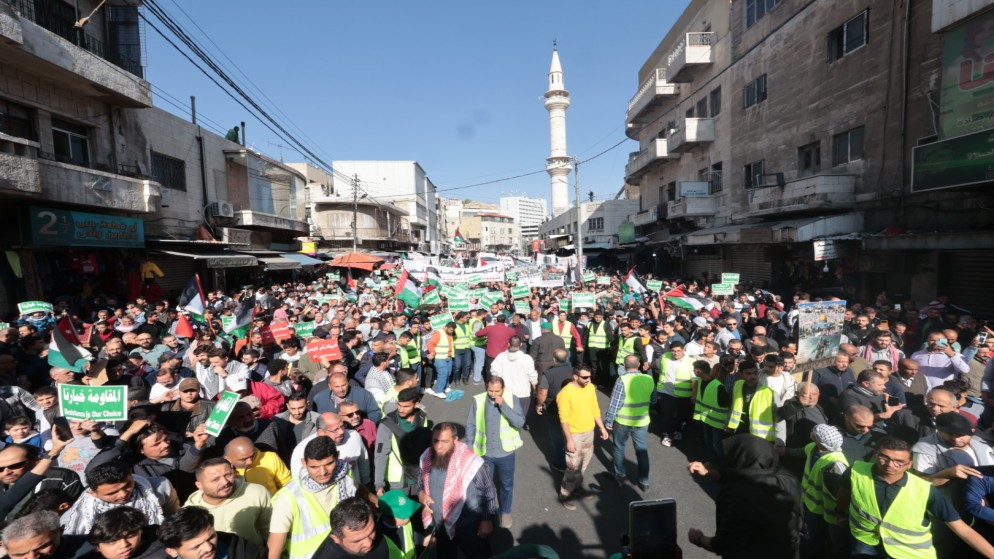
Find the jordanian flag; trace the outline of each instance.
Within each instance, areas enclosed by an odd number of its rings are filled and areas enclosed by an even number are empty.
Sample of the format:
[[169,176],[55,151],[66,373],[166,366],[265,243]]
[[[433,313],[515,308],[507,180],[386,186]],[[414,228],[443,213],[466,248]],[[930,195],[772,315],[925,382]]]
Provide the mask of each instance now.
[[696,311],[702,309],[711,309],[714,303],[709,299],[693,293],[689,293],[685,292],[682,285],[660,296],[661,303],[668,302],[691,311]]
[[195,274],[188,283],[180,295],[179,300],[179,310],[189,312],[197,318],[202,320],[206,306],[206,302],[198,275]]
[[404,269],[397,283],[394,295],[397,299],[401,301],[409,308],[416,308],[420,303],[422,295],[421,283],[408,273],[407,269]]
[[254,295],[249,295],[240,301],[234,312],[234,319],[228,325],[224,327],[224,331],[237,338],[246,338],[251,325],[255,309],[255,299]]
[[646,289],[639,279],[635,271],[635,266],[627,273],[621,287],[625,293],[643,293]]
[[50,366],[64,368],[79,373],[84,372],[84,365],[92,358],[92,354],[84,348],[69,341],[59,328],[52,329],[51,341],[48,350],[47,362]]
[[462,244],[468,243],[467,239],[466,239],[460,234],[459,227],[457,227],[455,231],[455,234],[453,240],[456,243],[464,243]]

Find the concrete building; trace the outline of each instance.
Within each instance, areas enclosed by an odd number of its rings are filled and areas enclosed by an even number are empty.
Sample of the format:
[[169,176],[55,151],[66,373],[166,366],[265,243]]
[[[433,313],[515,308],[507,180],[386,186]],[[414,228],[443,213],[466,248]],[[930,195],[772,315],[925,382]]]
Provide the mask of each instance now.
[[[588,266],[612,266],[616,261],[615,256],[611,254],[622,242],[620,232],[629,221],[629,216],[636,212],[639,206],[637,200],[607,200],[580,204],[581,235],[584,253]],[[570,210],[552,218],[539,226],[539,236],[545,242],[546,251],[575,251],[577,207],[573,206]]]
[[548,217],[547,200],[522,196],[501,196],[500,201],[500,212],[513,217],[518,225],[521,233],[521,241],[526,244],[539,237],[539,227]]
[[521,241],[519,228],[513,217],[497,213],[483,212],[475,214],[465,214],[460,220],[460,233],[468,240],[468,249],[489,252],[515,252],[520,249]]
[[365,193],[353,198],[351,185],[335,182],[331,174],[308,163],[292,163],[288,165],[304,175],[308,182],[304,196],[297,196],[305,206],[304,213],[306,219],[312,226],[309,241],[314,242],[318,252],[340,253],[354,249],[368,251],[404,251],[412,249],[410,228],[407,222],[407,214],[399,205],[379,200]]
[[[142,292],[168,294],[199,272],[205,288],[222,287],[252,280],[261,269],[301,267],[279,254],[295,250],[294,238],[307,233],[308,225],[296,217],[293,201],[304,179],[287,167],[152,106],[151,86],[144,78],[139,6],[86,0],[71,3],[3,0],[0,4],[0,215],[3,225],[2,246],[9,256],[0,265],[0,309],[13,309],[17,301],[68,298],[76,307],[89,310],[101,294],[129,301]],[[166,275],[145,285],[138,271],[145,261],[155,262]],[[90,12],[94,15],[79,29],[74,24]],[[232,251],[267,250],[262,255]]]
[[989,297],[963,291],[964,277],[978,277],[968,262],[992,262],[994,240],[990,213],[969,208],[991,207],[992,195],[975,185],[991,182],[983,173],[968,181],[924,175],[920,158],[912,159],[913,152],[947,160],[954,151],[924,145],[949,135],[943,124],[976,115],[980,108],[938,106],[941,86],[945,101],[956,58],[947,45],[964,45],[963,37],[976,38],[978,51],[994,51],[989,35],[969,33],[990,21],[990,1],[909,0],[907,7],[881,0],[824,2],[737,0],[694,0],[643,64],[626,115],[627,134],[640,142],[625,168],[626,180],[640,187],[640,210],[633,218],[639,234],[648,238],[641,256],[663,249],[680,258],[681,273],[689,278],[738,271],[742,279],[786,294],[799,285],[865,298],[880,292],[931,301],[937,293],[959,292],[964,306],[994,312]]
[[415,250],[436,253],[440,252],[449,241],[442,198],[422,167],[415,161],[333,161],[332,165],[336,173],[350,177],[357,176],[360,183],[361,191],[368,194],[371,198],[398,206],[406,213],[407,225]]

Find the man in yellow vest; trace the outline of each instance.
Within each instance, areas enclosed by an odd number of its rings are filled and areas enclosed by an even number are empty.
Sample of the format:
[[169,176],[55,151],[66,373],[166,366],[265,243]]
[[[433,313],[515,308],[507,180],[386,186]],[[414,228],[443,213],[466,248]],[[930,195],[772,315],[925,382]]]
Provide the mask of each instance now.
[[610,365],[610,346],[614,333],[609,323],[604,320],[604,313],[598,310],[594,312],[593,321],[587,325],[586,352],[587,363],[591,366],[596,385],[606,386],[609,379],[615,376]]
[[426,535],[414,530],[412,518],[420,509],[422,505],[415,499],[411,498],[403,492],[398,490],[392,490],[379,497],[378,504],[380,515],[378,530],[385,538],[389,538],[402,553],[401,559],[414,559],[417,551],[422,548]]
[[958,537],[985,557],[994,557],[994,547],[964,521],[938,488],[917,476],[907,474],[912,465],[912,452],[907,442],[895,437],[885,437],[877,445],[873,462],[856,462],[852,467],[848,478],[843,478],[837,497],[837,513],[842,524],[847,520],[853,540],[851,552],[854,557],[890,557],[896,559],[934,559],[938,558],[928,523],[943,522]]
[[837,427],[825,424],[819,424],[814,427],[811,434],[812,442],[805,447],[806,459],[801,482],[801,493],[808,535],[808,539],[802,542],[803,553],[804,557],[821,557],[825,555],[825,549],[830,545],[832,558],[848,557],[851,546],[849,532],[839,525],[836,509],[837,505],[835,496],[839,486],[839,481],[849,468],[848,462],[842,451],[843,436]]
[[553,333],[562,339],[566,349],[570,355],[570,362],[574,362],[574,357],[577,362],[582,362],[582,354],[584,351],[583,342],[574,324],[568,320],[568,313],[564,310],[560,310],[552,323]]
[[612,374],[612,378],[619,376],[624,373],[624,358],[630,355],[635,355],[639,357],[642,369],[645,370],[645,366],[646,362],[644,358],[645,354],[644,347],[640,338],[634,333],[630,324],[626,321],[619,324],[619,334],[617,340],[616,371]]
[[289,559],[310,559],[327,537],[331,530],[329,516],[332,510],[342,500],[358,495],[367,498],[368,494],[365,488],[354,483],[346,463],[338,461],[338,451],[333,440],[326,436],[318,436],[307,444],[301,461],[306,471],[277,492],[272,501],[273,509],[270,524],[270,534],[267,541],[268,559],[279,559],[285,553]]
[[627,477],[625,469],[625,445],[630,435],[635,449],[638,473],[638,486],[644,493],[649,487],[648,427],[650,422],[649,411],[655,397],[654,383],[651,375],[641,372],[638,356],[630,355],[625,358],[625,372],[617,380],[614,387],[611,400],[604,422],[606,429],[613,432],[614,477],[617,482],[622,485]]
[[421,337],[420,333],[416,334],[409,330],[400,333],[397,344],[398,350],[400,357],[400,364],[401,368],[410,368],[416,373],[419,383],[422,369],[421,344]]
[[433,364],[436,372],[435,389],[426,388],[424,393],[445,399],[449,390],[449,378],[452,371],[454,352],[454,338],[456,327],[456,322],[449,322],[440,330],[433,332],[427,346],[427,357]]
[[397,396],[396,409],[386,414],[377,427],[377,435],[374,450],[374,483],[378,496],[388,490],[404,489],[416,484],[420,466],[414,458],[410,458],[405,462],[402,450],[406,438],[418,429],[430,428],[431,424],[425,412],[417,407],[420,400],[418,388],[409,387],[400,391]]
[[476,332],[483,329],[485,325],[482,318],[487,312],[482,309],[476,309],[470,312],[471,317],[469,321],[470,330],[473,332],[473,341],[470,348],[473,355],[473,364],[472,368],[473,380],[474,385],[482,384],[482,374],[484,362],[486,358],[486,347],[487,341],[486,337],[476,335]]
[[473,353],[471,348],[476,338],[475,334],[469,323],[469,312],[457,312],[454,317],[456,322],[454,361],[450,385],[465,384],[469,383],[472,366]]
[[656,388],[661,426],[661,445],[668,447],[672,446],[673,442],[682,440],[683,436],[682,431],[685,424],[691,419],[693,408],[691,399],[694,374],[694,359],[686,355],[683,342],[676,341],[669,344],[670,350],[660,358],[660,372]]
[[498,492],[502,527],[509,529],[512,525],[512,506],[515,466],[515,452],[523,443],[519,433],[525,422],[525,411],[519,400],[509,391],[505,389],[504,378],[494,375],[488,380],[486,393],[477,394],[471,402],[466,427],[466,441],[470,443],[474,452],[483,458],[485,466],[489,469]]
[[334,559],[364,557],[380,559],[406,559],[410,557],[396,545],[390,537],[378,537],[378,526],[373,514],[373,510],[369,503],[359,498],[344,499],[331,511],[330,522],[334,527],[313,554],[313,559]]
[[748,433],[771,442],[775,441],[775,407],[773,390],[768,387],[759,384],[759,373],[757,363],[746,361],[739,366],[739,373],[740,379],[733,385],[732,404],[729,420],[726,432],[737,433]]
[[693,419],[701,423],[704,442],[714,453],[716,460],[716,464],[720,465],[724,462],[723,440],[724,430],[728,421],[731,399],[727,389],[722,381],[712,374],[711,366],[707,361],[698,360],[693,363],[694,374],[698,378],[694,383],[694,410]]

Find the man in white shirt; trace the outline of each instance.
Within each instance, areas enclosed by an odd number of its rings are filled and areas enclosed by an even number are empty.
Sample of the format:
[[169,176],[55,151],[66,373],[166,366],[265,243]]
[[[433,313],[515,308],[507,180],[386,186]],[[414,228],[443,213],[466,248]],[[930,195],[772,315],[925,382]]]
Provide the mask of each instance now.
[[928,337],[926,349],[914,353],[911,358],[919,364],[919,374],[924,376],[930,389],[941,385],[947,380],[952,380],[969,372],[969,363],[951,347],[950,343],[941,332],[931,332]]
[[[522,410],[526,417],[530,406],[531,395],[537,387],[538,377],[533,358],[522,350],[522,339],[517,336],[512,336],[509,340],[507,350],[499,354],[492,363],[490,371],[493,376],[501,377],[504,381],[506,390],[510,392],[520,401]],[[526,424],[525,430],[529,430]]]
[[342,419],[337,413],[327,412],[319,415],[316,424],[315,432],[302,440],[294,447],[289,464],[291,465],[291,474],[294,479],[299,479],[303,469],[302,462],[305,448],[310,441],[319,436],[328,436],[334,441],[339,453],[338,459],[349,464],[352,471],[352,475],[359,484],[365,485],[370,483],[370,471],[368,455],[361,436],[354,430],[346,430]]
[[224,389],[228,391],[237,391],[248,385],[249,377],[249,369],[245,364],[235,360],[230,360],[226,350],[219,348],[214,348],[208,354],[211,368],[213,373],[224,380]]

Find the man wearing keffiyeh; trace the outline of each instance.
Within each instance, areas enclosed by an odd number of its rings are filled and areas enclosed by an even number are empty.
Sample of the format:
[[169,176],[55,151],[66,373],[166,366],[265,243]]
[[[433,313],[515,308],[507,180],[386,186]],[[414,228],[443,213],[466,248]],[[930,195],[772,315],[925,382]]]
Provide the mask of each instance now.
[[179,507],[178,499],[168,482],[164,482],[164,488],[153,487],[153,481],[140,476],[133,475],[128,467],[118,462],[112,462],[95,467],[86,474],[88,489],[60,519],[65,533],[72,535],[89,534],[93,521],[100,513],[122,506],[132,507],[144,513],[150,524],[161,524],[165,515],[175,512]]
[[440,423],[433,428],[432,446],[421,455],[421,478],[419,482],[419,500],[424,506],[422,519],[426,528],[431,528],[436,539],[438,559],[456,559],[460,548],[469,559],[489,558],[492,554],[489,538],[494,530],[494,521],[500,515],[495,487],[488,469],[483,467],[483,459],[477,455],[464,443],[458,440],[455,426],[450,423]]

